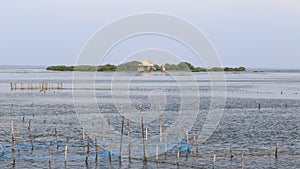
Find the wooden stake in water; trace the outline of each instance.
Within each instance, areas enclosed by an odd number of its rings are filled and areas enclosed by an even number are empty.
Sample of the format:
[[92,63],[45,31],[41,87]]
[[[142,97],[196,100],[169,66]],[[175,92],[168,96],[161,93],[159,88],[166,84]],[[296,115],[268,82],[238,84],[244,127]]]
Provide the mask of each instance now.
[[158,143],[156,146],[156,162],[158,162]]
[[234,158],[232,148],[230,146],[230,158],[232,161],[233,156]]
[[196,147],[197,144],[196,135],[194,131],[193,133],[193,154],[195,154],[197,146]]
[[88,160],[89,154],[89,150],[87,150],[86,155],[86,159],[85,160],[87,166],[88,164]]
[[142,135],[143,148],[144,152],[144,162],[147,162],[147,157],[145,148],[145,144],[144,140],[145,142],[144,137],[144,125],[143,118],[142,116],[141,121]]
[[242,153],[242,161],[241,168],[244,169],[244,153]]
[[120,141],[120,151],[119,153],[120,157],[119,155],[120,162],[122,158],[122,145],[123,141],[124,127],[124,116],[122,116],[122,125],[121,130],[121,134],[120,138],[121,136]]
[[114,139],[112,139],[112,144],[111,149],[109,155],[109,161],[112,162],[112,151],[114,147]]
[[58,137],[58,133],[56,127],[54,131],[55,131],[55,138],[57,141]]
[[197,146],[196,151],[197,156],[199,152],[200,136],[200,129],[198,129],[197,138],[197,143],[196,148]]
[[31,144],[31,150],[35,149],[34,148],[33,143],[33,139],[31,133],[29,136]]
[[88,133],[88,144],[87,155],[90,151],[90,137]]
[[131,142],[130,133],[128,130],[128,156],[130,162],[131,160]]
[[13,151],[12,155],[13,161],[13,166],[15,166],[15,155]]
[[12,152],[14,152],[14,125],[12,120],[11,122],[12,136],[11,141],[12,139]]
[[5,153],[1,144],[0,145],[2,155],[6,154]]
[[49,155],[49,166],[51,164],[52,154],[52,141],[50,141]]
[[148,129],[147,126],[145,130],[146,130],[145,139],[147,143],[148,137]]
[[30,130],[31,126],[31,119],[29,119],[28,130]]
[[178,146],[177,159],[177,167],[179,167],[180,163],[180,138],[178,142]]
[[56,147],[58,149],[59,148],[58,141],[58,133],[56,127],[54,131],[55,131]]
[[97,163],[98,157],[99,147],[97,143],[97,138],[95,138],[95,142],[96,152],[95,162]]
[[160,118],[160,144],[162,141],[162,127],[163,123],[162,118]]
[[261,104],[262,103],[258,102],[258,110],[262,109],[261,108]]
[[34,114],[33,103],[31,105],[32,112],[32,116],[34,119]]
[[67,154],[68,148],[66,144],[65,149],[64,162],[66,166],[67,158]]
[[148,157],[148,145],[146,141],[145,150],[145,156],[147,160]]
[[213,164],[215,167],[216,161],[216,152],[214,152],[213,157]]
[[165,159],[166,161],[167,153],[167,137],[165,137]]
[[177,158],[180,158],[180,139],[178,142],[178,147]]
[[278,156],[278,143],[276,143],[275,153],[275,157],[277,160]]
[[189,139],[188,130],[186,130],[186,143],[189,144]]

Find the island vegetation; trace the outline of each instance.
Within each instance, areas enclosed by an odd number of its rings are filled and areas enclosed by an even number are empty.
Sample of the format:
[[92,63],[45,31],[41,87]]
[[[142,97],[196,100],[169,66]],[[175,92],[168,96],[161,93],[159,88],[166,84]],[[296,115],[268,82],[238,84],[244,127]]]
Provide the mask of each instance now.
[[[56,71],[110,71],[108,72],[115,71],[138,71],[141,66],[143,66],[141,62],[136,61],[132,61],[130,62],[123,63],[121,64],[116,66],[116,65],[109,64],[96,66],[85,65],[73,66],[57,65],[59,66],[51,66],[47,67],[47,70]],[[168,63],[161,65],[154,64],[154,66],[147,70],[150,71],[189,71],[196,72],[215,71],[245,71],[246,69],[247,68],[240,66],[242,67],[216,67],[208,68],[198,67],[194,67],[191,63],[185,62],[181,62],[177,64],[168,64]]]

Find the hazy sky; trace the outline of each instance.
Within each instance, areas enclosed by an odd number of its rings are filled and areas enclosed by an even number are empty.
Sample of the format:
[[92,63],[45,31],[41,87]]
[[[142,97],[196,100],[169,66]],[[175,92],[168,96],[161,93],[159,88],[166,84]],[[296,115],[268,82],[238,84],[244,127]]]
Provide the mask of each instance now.
[[[66,64],[70,65],[75,64],[80,51],[84,44],[95,32],[108,23],[121,17],[137,13],[146,12],[160,12],[167,13],[178,16],[193,24],[203,32],[211,41],[217,50],[224,66],[236,66],[276,68],[300,68],[300,0],[205,0],[153,0],[149,1],[133,0],[111,0],[107,1],[95,0],[8,0],[1,2],[0,9],[0,64],[43,65],[47,65]],[[113,56],[106,62],[116,63],[124,57],[120,55],[120,51],[117,56]],[[139,45],[141,40],[137,40],[125,45],[124,50],[129,46]],[[152,47],[150,43],[145,43],[143,48]],[[180,52],[176,55],[189,55],[186,53]],[[190,61],[187,56],[186,60]]]

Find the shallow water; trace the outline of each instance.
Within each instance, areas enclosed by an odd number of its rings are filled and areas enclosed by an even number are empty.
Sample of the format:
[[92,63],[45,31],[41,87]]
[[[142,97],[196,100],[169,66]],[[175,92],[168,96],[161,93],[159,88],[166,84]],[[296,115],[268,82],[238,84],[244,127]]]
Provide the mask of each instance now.
[[[0,168],[132,168],[176,168],[176,152],[168,153],[165,163],[159,164],[150,161],[145,165],[142,160],[143,148],[140,142],[135,140],[141,140],[141,125],[140,120],[126,118],[124,123],[123,158],[120,163],[118,156],[120,144],[119,139],[112,140],[110,135],[101,131],[100,121],[97,117],[100,111],[104,117],[107,125],[114,131],[121,132],[122,113],[139,113],[140,105],[145,117],[145,125],[148,129],[148,146],[149,155],[155,155],[156,145],[158,143],[160,152],[165,149],[164,140],[159,144],[159,134],[160,116],[163,120],[163,132],[170,128],[179,116],[178,111],[187,114],[191,112],[195,113],[195,123],[189,133],[189,140],[193,143],[193,135],[203,128],[211,102],[211,83],[207,73],[192,73],[195,82],[184,73],[173,73],[171,76],[163,73],[147,73],[137,74],[133,72],[121,73],[100,72],[96,74],[95,85],[91,88],[80,88],[72,91],[73,72],[52,72],[37,68],[33,69],[1,68],[0,75],[0,140],[4,154],[0,155]],[[225,110],[218,126],[209,139],[201,143],[199,149],[199,158],[191,152],[186,160],[185,152],[181,155],[180,163],[184,169],[186,164],[200,166],[204,168],[212,168],[213,152],[217,152],[216,168],[239,168],[241,164],[241,152],[245,153],[245,168],[300,168],[299,156],[300,148],[300,113],[299,109],[300,87],[300,72],[266,72],[262,73],[244,72],[237,73],[231,72],[226,74],[227,97],[225,106],[216,108]],[[50,83],[63,82],[64,89],[43,91],[35,90],[10,90],[10,82],[24,83],[42,83],[43,81]],[[167,137],[167,149],[177,146],[178,138],[185,139],[185,127],[179,132],[175,130],[173,136]],[[15,153],[11,153],[11,121],[14,121],[15,139]],[[132,156],[139,159],[132,159],[131,164],[127,158],[128,150],[128,131],[133,142],[131,146]],[[91,137],[91,151],[86,165],[87,137],[88,132]],[[95,160],[95,136],[100,147],[97,164]],[[48,163],[49,157],[49,146],[52,139],[53,147],[52,158],[50,167]],[[69,148],[66,166],[64,162],[64,154],[65,144]],[[279,156],[276,160],[274,155],[276,142],[279,144]],[[108,153],[112,145],[114,141],[112,162],[109,161]],[[75,110],[73,99],[74,93],[80,99]],[[269,153],[269,155],[247,155],[247,153]],[[215,92],[215,97],[221,97],[218,86]],[[229,152],[231,146],[234,156],[230,161]],[[86,128],[84,141],[82,137],[82,127]],[[30,134],[33,138],[33,150],[31,149]],[[95,97],[90,98],[89,91],[93,92]],[[164,154],[160,154],[159,159],[164,159]],[[59,138],[55,139],[55,129]],[[189,105],[180,105],[184,101]],[[76,111],[85,112],[78,115]],[[257,110],[260,102],[261,109]],[[186,127],[190,124],[181,124]],[[20,147],[18,145],[17,138],[19,139]],[[12,166],[14,158],[16,163]],[[93,104],[96,100],[97,106]],[[197,86],[192,86],[196,82]],[[124,90],[124,85],[128,92]]]

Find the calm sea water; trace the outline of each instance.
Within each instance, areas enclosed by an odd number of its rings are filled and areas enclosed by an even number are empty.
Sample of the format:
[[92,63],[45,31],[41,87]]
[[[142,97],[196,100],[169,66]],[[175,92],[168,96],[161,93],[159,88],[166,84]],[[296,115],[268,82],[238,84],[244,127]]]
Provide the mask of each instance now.
[[[159,117],[163,117],[163,131],[172,126],[178,116],[178,109],[183,112],[190,111],[197,113],[195,123],[189,133],[189,140],[193,142],[193,135],[203,128],[212,99],[211,94],[211,83],[207,73],[192,73],[193,79],[192,81],[186,73],[173,73],[169,75],[165,73],[146,73],[126,72],[115,74],[111,72],[98,72],[95,77],[95,86],[72,90],[72,84],[73,72],[54,72],[39,68],[27,68],[9,67],[0,69],[0,143],[4,154],[0,155],[0,168],[157,168],[178,168],[174,163],[176,159],[176,153],[168,153],[166,164],[157,164],[149,161],[145,166],[142,159],[132,159],[131,164],[125,156],[120,163],[118,156],[114,156],[110,164],[107,152],[114,142],[113,154],[117,154],[119,150],[119,140],[111,140],[109,133],[103,133],[97,119],[97,113],[101,112],[112,130],[121,131],[121,113],[134,112],[138,113],[141,107],[142,111],[152,113],[162,112]],[[294,71],[287,71],[283,72],[269,71],[257,73],[250,71],[245,72],[232,72],[226,73],[226,102],[223,115],[218,126],[209,139],[199,146],[200,157],[195,158],[191,152],[187,160],[184,154],[180,160],[181,164],[200,165],[204,168],[212,168],[213,152],[217,153],[217,168],[241,168],[241,152],[250,153],[273,153],[269,155],[245,155],[245,168],[300,168],[300,136],[300,106],[299,102],[300,94],[300,72]],[[64,90],[50,90],[46,91],[34,90],[10,90],[10,82],[27,84],[50,83],[63,83]],[[130,132],[132,138],[141,138],[141,126],[140,121],[126,119],[124,133]],[[145,118],[145,127],[149,129],[148,137],[159,136],[159,118],[149,120]],[[15,153],[11,152],[11,122],[13,120],[16,140]],[[143,152],[141,145],[132,143],[132,156],[140,157]],[[98,157],[98,163],[95,162],[95,151],[94,140],[97,136],[101,151]],[[88,132],[92,138],[88,164],[86,164],[87,138]],[[176,145],[178,134],[174,130],[174,137],[168,140],[169,148]],[[49,155],[49,146],[51,139],[53,143],[52,165],[48,165]],[[149,144],[149,154],[153,155],[155,151],[155,145],[160,143],[155,140]],[[83,117],[76,113],[79,109],[74,106],[74,92],[77,97],[75,101],[87,117]],[[64,154],[65,144],[69,147],[66,166],[64,162]],[[279,144],[279,156],[276,160],[274,155],[276,142]],[[185,105],[179,106],[183,99],[187,99],[185,103],[190,104],[191,110],[186,109]],[[127,153],[128,140],[125,139],[123,149]],[[234,158],[230,160],[229,153],[230,147],[234,153]],[[31,150],[30,136],[32,136],[35,149]],[[82,127],[85,127],[85,140],[82,139]],[[181,130],[181,134],[183,141],[186,133]],[[194,98],[200,98],[195,107]],[[215,97],[220,97],[217,87]],[[94,94],[93,98],[89,96],[90,90]],[[59,139],[55,140],[55,130]],[[164,155],[160,155],[160,159],[164,159]],[[164,149],[162,144],[158,149]],[[257,110],[260,102],[261,109]],[[196,82],[197,86],[190,86]],[[92,134],[99,131],[99,135]],[[175,79],[181,79],[180,83]],[[84,80],[82,84],[88,83]]]

